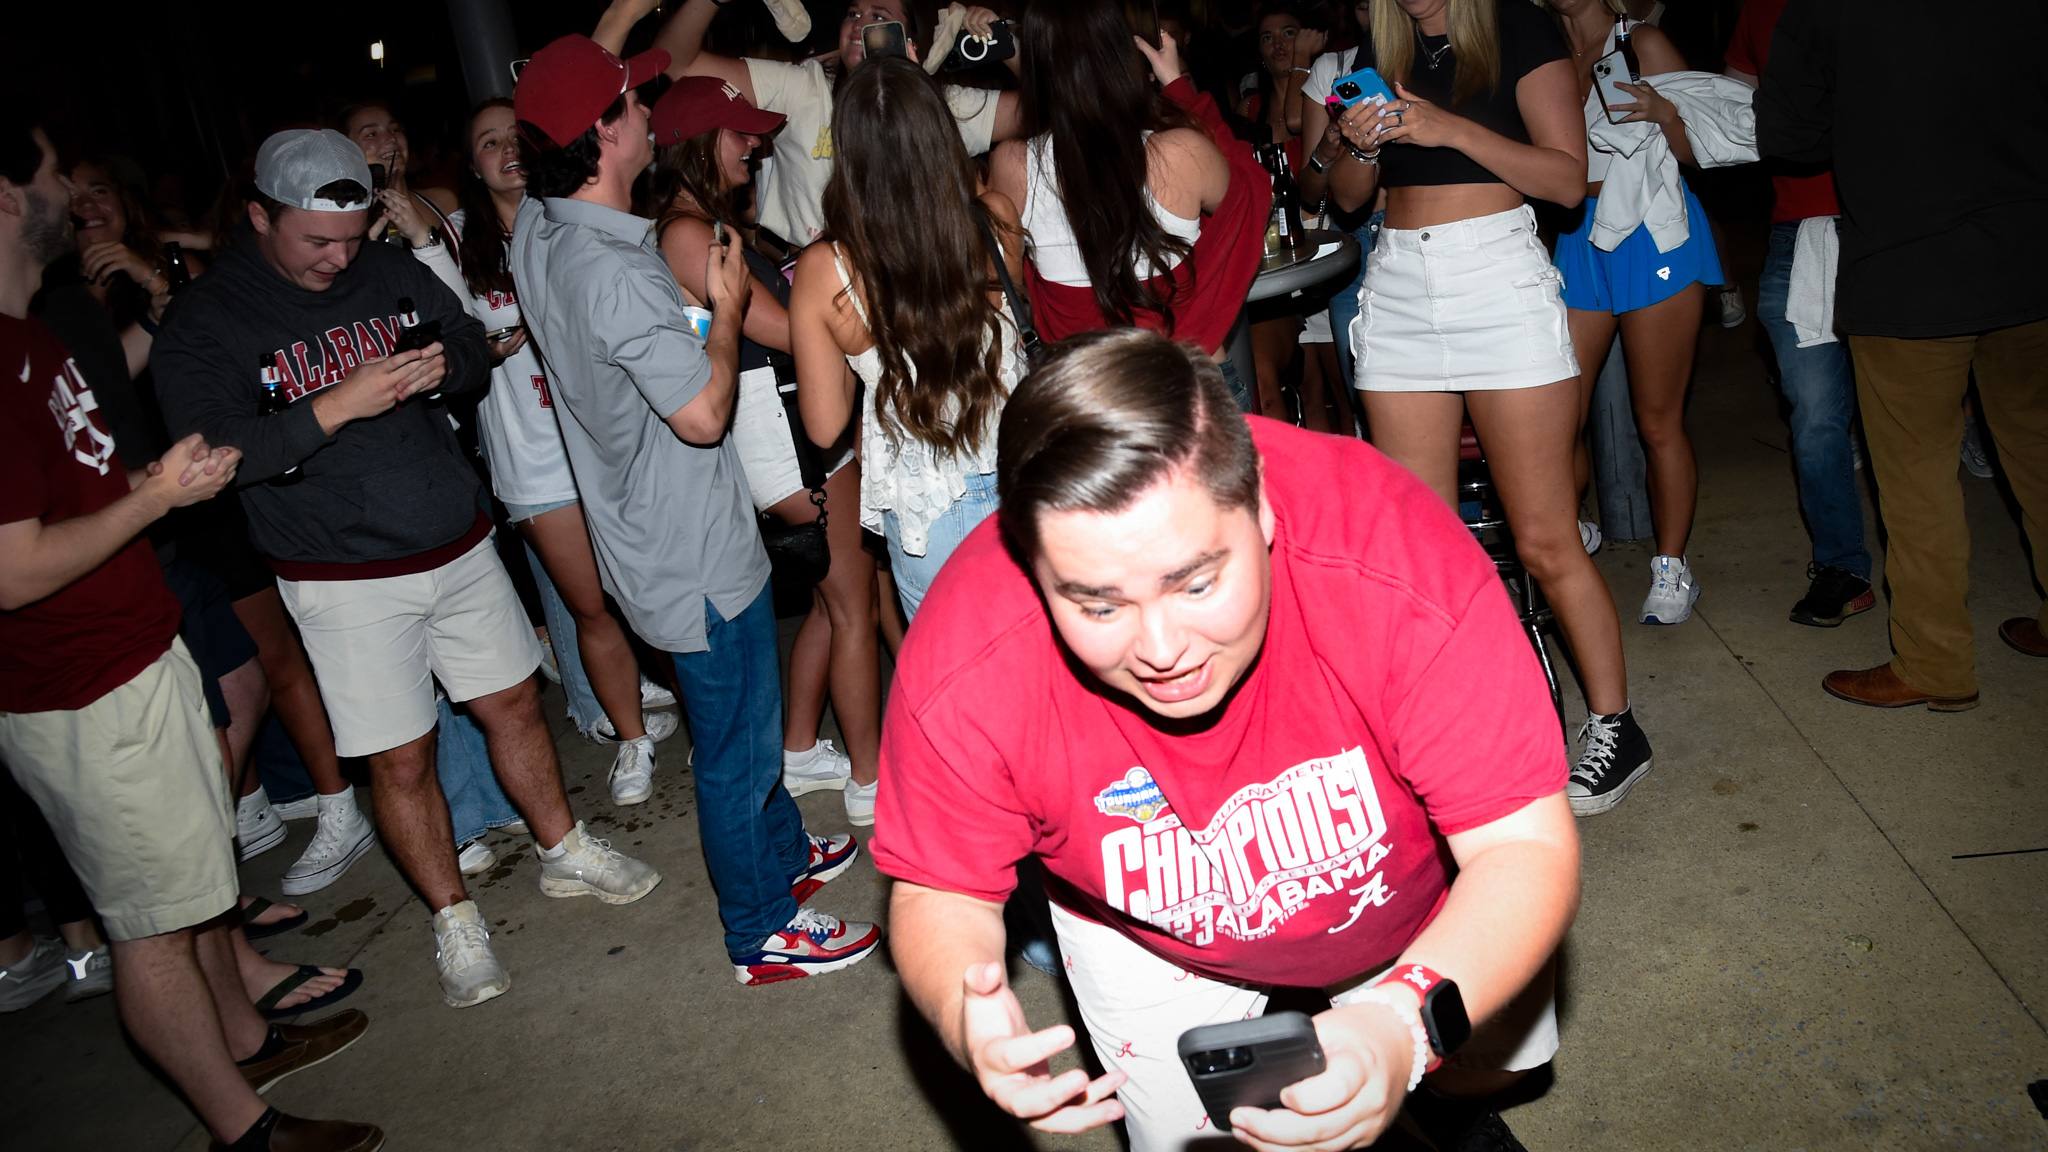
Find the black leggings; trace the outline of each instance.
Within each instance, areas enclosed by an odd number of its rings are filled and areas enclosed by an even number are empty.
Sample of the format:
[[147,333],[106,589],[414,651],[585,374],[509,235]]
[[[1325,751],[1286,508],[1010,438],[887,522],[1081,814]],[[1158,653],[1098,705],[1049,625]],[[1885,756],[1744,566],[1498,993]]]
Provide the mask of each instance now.
[[62,924],[89,919],[95,912],[39,808],[19,787],[4,766],[0,766],[0,838],[11,839],[11,844],[0,845],[0,939],[10,938],[27,928],[22,881],[25,876],[41,899],[53,923]]

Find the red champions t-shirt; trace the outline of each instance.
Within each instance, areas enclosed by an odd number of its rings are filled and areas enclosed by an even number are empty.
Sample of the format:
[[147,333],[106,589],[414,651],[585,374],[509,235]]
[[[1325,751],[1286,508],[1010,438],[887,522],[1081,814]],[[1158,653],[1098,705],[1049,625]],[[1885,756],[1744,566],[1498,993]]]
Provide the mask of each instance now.
[[907,881],[998,903],[1013,889],[1013,862],[1036,852],[1060,905],[1115,928],[1178,966],[1223,980],[1320,988],[1391,962],[1434,916],[1450,883],[1446,835],[1486,824],[1564,788],[1568,769],[1545,680],[1491,563],[1450,509],[1414,477],[1365,444],[1252,419],[1276,523],[1271,614],[1263,654],[1212,728],[1192,736],[1163,733],[1146,710],[1067,662],[1033,584],[1005,550],[993,517],[968,535],[924,601],[895,671],[884,734],[874,856],[881,871]]
[[[80,709],[133,678],[163,655],[179,627],[181,611],[145,538],[138,536],[97,568],[52,595],[14,611],[0,611],[0,711],[21,713]],[[91,390],[55,335],[39,321],[0,315],[0,525],[38,518],[46,525],[95,512],[129,493],[129,484]]]
[[[1771,39],[1787,0],[1749,0],[1743,6],[1724,56],[1727,65],[1753,76],[1761,77],[1768,59]],[[1771,219],[1773,223],[1798,221],[1813,217],[1841,214],[1832,171],[1820,175],[1810,176],[1772,175],[1775,198]]]

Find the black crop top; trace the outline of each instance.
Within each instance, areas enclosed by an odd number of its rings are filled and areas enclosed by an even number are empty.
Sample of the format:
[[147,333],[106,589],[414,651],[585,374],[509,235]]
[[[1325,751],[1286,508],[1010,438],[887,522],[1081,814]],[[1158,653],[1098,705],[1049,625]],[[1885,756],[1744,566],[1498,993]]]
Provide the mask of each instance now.
[[[1500,0],[1497,25],[1500,44],[1499,86],[1460,104],[1452,101],[1456,54],[1447,48],[1448,37],[1421,37],[1405,85],[1413,94],[1518,142],[1530,142],[1517,102],[1517,84],[1524,75],[1551,61],[1571,58],[1569,49],[1548,14],[1525,0]],[[1505,182],[1458,150],[1443,147],[1429,148],[1397,141],[1384,146],[1379,183],[1384,187],[1490,183]],[[1360,47],[1359,68],[1373,63],[1370,39]],[[1431,53],[1443,51],[1434,68],[1430,66]]]

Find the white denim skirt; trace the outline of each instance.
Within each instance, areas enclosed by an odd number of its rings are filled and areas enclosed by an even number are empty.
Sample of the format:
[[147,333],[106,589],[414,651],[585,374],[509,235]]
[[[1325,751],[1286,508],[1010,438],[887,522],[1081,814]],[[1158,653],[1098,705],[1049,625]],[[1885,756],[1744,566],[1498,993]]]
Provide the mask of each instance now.
[[1368,262],[1349,336],[1356,363],[1355,388],[1368,391],[1465,391],[1528,388],[1576,377],[1580,371],[1569,333],[1560,275],[1537,236],[1533,210],[1525,205],[1509,211],[1420,229],[1383,229]]

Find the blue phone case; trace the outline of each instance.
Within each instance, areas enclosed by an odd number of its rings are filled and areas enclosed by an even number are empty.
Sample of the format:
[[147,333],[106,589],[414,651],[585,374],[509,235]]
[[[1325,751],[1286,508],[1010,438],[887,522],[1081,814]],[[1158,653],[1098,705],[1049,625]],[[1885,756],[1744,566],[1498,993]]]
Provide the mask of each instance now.
[[1395,99],[1395,95],[1374,68],[1366,67],[1339,78],[1332,85],[1332,93],[1330,100],[1340,104],[1347,109],[1363,101],[1371,100],[1380,104]]

